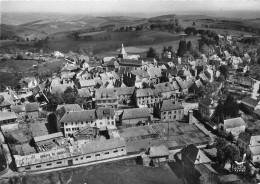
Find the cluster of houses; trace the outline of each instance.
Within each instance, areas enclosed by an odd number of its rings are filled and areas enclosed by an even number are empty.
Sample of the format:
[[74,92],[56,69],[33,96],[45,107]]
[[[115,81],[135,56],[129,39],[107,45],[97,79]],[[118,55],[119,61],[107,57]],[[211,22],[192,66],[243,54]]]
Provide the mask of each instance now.
[[[198,126],[194,120],[193,113],[185,114],[183,100],[187,95],[194,94],[202,87],[209,83],[214,84],[214,88],[211,95],[217,96],[222,93],[223,83],[214,81],[220,74],[218,66],[230,63],[235,70],[240,60],[228,56],[226,50],[222,55],[227,55],[224,60],[213,54],[208,59],[205,55],[200,59],[194,59],[189,53],[182,58],[177,58],[167,62],[160,63],[154,59],[143,59],[137,55],[129,55],[122,44],[117,57],[104,57],[102,66],[90,66],[88,57],[70,52],[66,59],[67,63],[62,67],[58,75],[54,75],[46,81],[41,81],[34,77],[23,78],[20,82],[22,89],[17,92],[9,88],[0,93],[0,123],[1,131],[6,135],[18,136],[19,128],[35,123],[40,119],[45,121],[51,131],[44,133],[36,134],[32,133],[30,140],[24,142],[24,148],[32,139],[33,145],[33,151],[27,152],[23,147],[23,154],[14,154],[15,161],[18,171],[31,171],[68,166],[135,154],[141,154],[144,163],[156,166],[168,160],[174,160],[174,154],[178,149],[182,154],[181,158],[184,167],[192,173],[206,171],[217,174],[210,165],[211,160],[198,147],[202,148],[211,142],[208,131]],[[259,136],[246,133],[247,124],[240,116],[238,118],[228,119],[217,125],[212,125],[212,129],[220,129],[233,134],[237,140],[238,146],[251,156],[252,162],[260,162]],[[48,94],[56,95],[64,93],[69,87],[77,90],[77,94],[84,102],[89,104],[87,108],[80,104],[60,104],[53,112],[47,111]],[[218,104],[213,98],[204,97],[198,103],[198,109],[202,117],[209,118],[213,115]],[[248,97],[240,102],[252,112],[260,117],[258,108],[259,100]],[[54,52],[53,57],[66,57],[61,52]],[[32,127],[29,132],[37,132],[38,127],[34,125],[35,131]],[[39,97],[43,98],[43,102],[35,101]]]

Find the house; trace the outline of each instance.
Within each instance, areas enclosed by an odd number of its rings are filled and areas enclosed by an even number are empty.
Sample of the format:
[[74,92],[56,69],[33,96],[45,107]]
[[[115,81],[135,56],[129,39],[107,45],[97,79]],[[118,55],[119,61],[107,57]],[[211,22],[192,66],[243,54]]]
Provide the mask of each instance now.
[[129,104],[133,103],[135,90],[135,87],[119,87],[121,88],[116,88],[117,93],[119,100],[118,104],[119,103],[124,104]]
[[39,104],[36,102],[32,102],[34,103],[25,103],[25,114],[30,118],[38,118],[39,116]]
[[260,135],[250,135],[249,133],[245,132],[241,132],[238,137],[237,142],[237,144],[240,149],[242,153],[245,153],[251,158],[252,162],[260,162]]
[[160,68],[158,67],[148,67],[147,70],[148,76],[149,74],[149,79],[150,83],[156,84],[160,83],[160,79],[162,76],[162,72]]
[[96,119],[95,123],[97,128],[104,129],[116,129],[115,114],[115,112],[113,108],[111,107],[99,107],[96,111]]
[[96,107],[106,106],[110,106],[114,108],[117,108],[118,102],[118,97],[116,89],[102,88],[98,89],[95,90],[95,95]]
[[148,73],[144,70],[140,69],[136,69],[138,70],[131,71],[124,74],[123,82],[127,85],[126,86],[132,87],[133,86],[134,86],[138,88],[142,88],[143,82],[149,83],[149,77],[150,77]]
[[121,124],[121,125],[126,127],[129,126],[134,126],[138,124],[139,123],[145,123],[145,122],[150,120],[151,118],[150,112],[148,108],[132,108],[130,109],[124,109],[122,113],[119,117]]
[[71,146],[56,149],[38,153],[23,156],[19,155],[14,155],[15,161],[16,166],[19,172],[34,171],[46,169],[51,169],[59,167],[63,167],[82,164],[92,162],[113,158],[120,157],[126,155],[126,143],[124,139],[120,138],[113,138],[115,139],[101,140],[90,140],[86,142],[82,143],[75,144]]
[[135,95],[136,103],[137,107],[154,107],[155,104],[161,101],[162,101],[162,96],[161,92],[157,89],[146,88],[144,89],[137,89]]
[[228,119],[224,120],[224,123],[221,123],[219,126],[219,128],[229,133],[230,132],[237,138],[240,133],[245,131],[246,125],[245,121],[240,117],[236,118]]
[[73,72],[77,72],[79,68],[77,65],[73,64],[67,64],[69,63],[65,64],[65,66],[60,70],[61,74],[61,75],[66,74],[72,73]]
[[96,85],[96,81],[94,79],[90,79],[88,80],[79,80],[79,88],[88,88],[89,90],[94,88]]
[[16,122],[17,116],[14,112],[1,112],[0,110],[0,127],[3,132],[10,130],[17,130],[18,128],[18,122]]
[[252,98],[253,97],[247,97],[241,100],[241,104],[242,104],[244,108],[250,112],[252,112],[256,110],[256,108],[257,110],[259,106],[258,105],[260,100]]
[[151,160],[151,165],[157,167],[155,166],[159,166],[163,164],[167,163],[167,162],[169,158],[169,152],[168,148],[164,145],[159,145],[161,146],[153,146],[149,148],[149,156]]
[[179,77],[176,77],[175,79],[180,88],[181,95],[182,94],[187,94],[188,92],[188,87],[185,81]]
[[194,145],[192,144],[189,145],[181,150],[181,159],[183,166],[184,175],[186,179],[187,180],[191,179],[194,181],[198,181],[200,175],[198,172],[196,167],[202,164],[207,164],[211,162],[211,161],[205,154],[205,153]]
[[166,83],[161,83],[154,85],[154,88],[160,91],[162,95],[162,98],[165,99],[176,99],[176,97],[178,93],[179,89],[178,91],[178,88],[176,89],[173,84],[169,82],[164,82]]
[[96,126],[95,123],[96,118],[95,111],[96,110],[83,110],[81,111],[67,111],[58,122],[57,125],[58,126],[57,129],[61,131],[66,137],[71,136],[78,131],[83,128],[87,126],[88,124],[92,126]]
[[18,118],[19,119],[24,118],[25,114],[25,105],[14,105],[16,106],[11,106],[11,112],[15,112]]
[[159,116],[161,120],[170,121],[179,120],[183,119],[184,115],[184,107],[177,103],[176,102],[175,100],[164,100],[157,105],[159,105],[158,110],[154,111],[157,112],[159,111]]
[[209,118],[214,114],[217,104],[213,99],[207,98],[203,98],[205,99],[200,100],[199,105],[199,111],[202,116],[202,117],[207,118]]

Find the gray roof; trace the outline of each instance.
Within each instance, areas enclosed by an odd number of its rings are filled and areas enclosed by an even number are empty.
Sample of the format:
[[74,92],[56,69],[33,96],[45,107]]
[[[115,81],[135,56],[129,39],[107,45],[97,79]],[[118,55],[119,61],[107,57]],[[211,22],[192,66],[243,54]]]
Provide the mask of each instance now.
[[156,85],[154,85],[155,89],[157,89],[161,91],[162,93],[165,92],[175,91],[175,89],[173,85],[169,82],[164,82],[166,83],[160,83]]
[[16,113],[25,112],[25,105],[14,105],[16,106],[11,106],[11,111]]
[[100,140],[95,141],[91,141],[87,142],[86,143],[81,145],[82,152],[85,154],[95,153],[98,152],[105,151],[118,148],[126,147],[126,143],[124,139],[125,138],[115,138],[113,139],[108,139],[100,141]]
[[136,92],[136,97],[142,97],[151,96],[155,96],[159,95],[160,91],[161,90],[156,89],[146,88],[144,89],[137,89]]
[[90,97],[91,95],[88,89],[86,88],[81,88],[83,89],[78,89],[78,95],[81,97]]
[[110,117],[115,115],[114,109],[111,107],[100,107],[96,110],[96,114],[98,118],[106,117]]
[[145,118],[150,117],[150,113],[148,108],[134,108],[130,109],[125,109],[123,112],[122,116],[122,120],[130,119]]
[[258,105],[259,101],[259,100],[254,99],[250,97],[247,97],[243,99],[242,98],[241,103],[248,105],[252,107],[256,107]]
[[97,100],[99,100],[105,98],[116,99],[118,98],[117,95],[116,89],[104,88],[99,88],[101,89],[96,89],[95,94],[96,101]]
[[246,143],[249,144],[251,139],[251,135],[249,133],[245,132],[241,132],[238,137],[238,140],[241,140]]
[[95,110],[84,110],[82,111],[70,111],[66,112],[62,118],[61,118],[60,122],[78,122],[90,120],[94,120],[95,118]]
[[175,100],[163,100],[162,102],[161,109],[159,110],[164,111],[176,110],[183,109],[185,108],[181,105],[177,103],[175,103]]
[[17,115],[13,112],[1,112],[0,110],[0,121],[12,119],[16,119],[17,117]]
[[154,146],[150,148],[150,157],[156,157],[169,156],[169,152],[168,148],[164,145],[159,145],[161,146]]
[[74,111],[72,110],[76,111],[80,111],[81,109],[81,107],[77,104],[64,104],[62,105],[58,105],[56,109],[56,111],[57,111],[63,107],[64,107],[65,111]]
[[136,87],[122,87],[120,88],[116,88],[118,96],[119,95],[133,95],[135,88]]
[[234,128],[242,126],[245,126],[246,124],[244,120],[240,117],[236,118],[235,118],[224,120],[224,128],[226,129],[230,128]]
[[32,112],[39,111],[39,104],[36,102],[32,102],[34,103],[25,103],[25,111],[28,112]]
[[35,137],[34,138],[34,139],[36,143],[39,142],[47,140],[56,138],[63,137],[63,136],[62,132],[59,132],[51,134]]
[[80,86],[83,87],[91,87],[96,85],[96,81],[93,79],[89,79],[91,80],[79,80]]

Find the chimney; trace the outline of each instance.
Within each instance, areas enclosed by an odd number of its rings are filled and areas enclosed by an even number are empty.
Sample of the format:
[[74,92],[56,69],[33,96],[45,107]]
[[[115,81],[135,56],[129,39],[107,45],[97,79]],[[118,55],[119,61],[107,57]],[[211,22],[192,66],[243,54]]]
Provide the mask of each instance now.
[[188,113],[189,120],[189,124],[193,124],[194,123],[193,120],[193,110],[189,110]]

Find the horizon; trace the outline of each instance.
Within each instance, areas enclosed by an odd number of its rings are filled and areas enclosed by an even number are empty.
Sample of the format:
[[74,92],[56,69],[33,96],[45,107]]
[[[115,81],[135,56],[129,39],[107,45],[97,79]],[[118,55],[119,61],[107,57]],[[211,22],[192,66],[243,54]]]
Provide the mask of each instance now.
[[174,1],[156,0],[138,0],[128,1],[124,0],[118,1],[110,0],[90,1],[92,0],[74,1],[55,1],[57,0],[39,1],[32,0],[30,1],[1,1],[1,13],[40,13],[83,14],[93,15],[93,16],[105,14],[113,14],[124,15],[141,14],[145,17],[149,17],[154,15],[175,14],[192,13],[204,15],[207,13],[230,12],[230,13],[249,12],[258,12],[260,9],[260,2],[256,0],[242,0],[238,1],[230,0],[225,1],[219,0],[194,0],[180,1],[172,0]]

